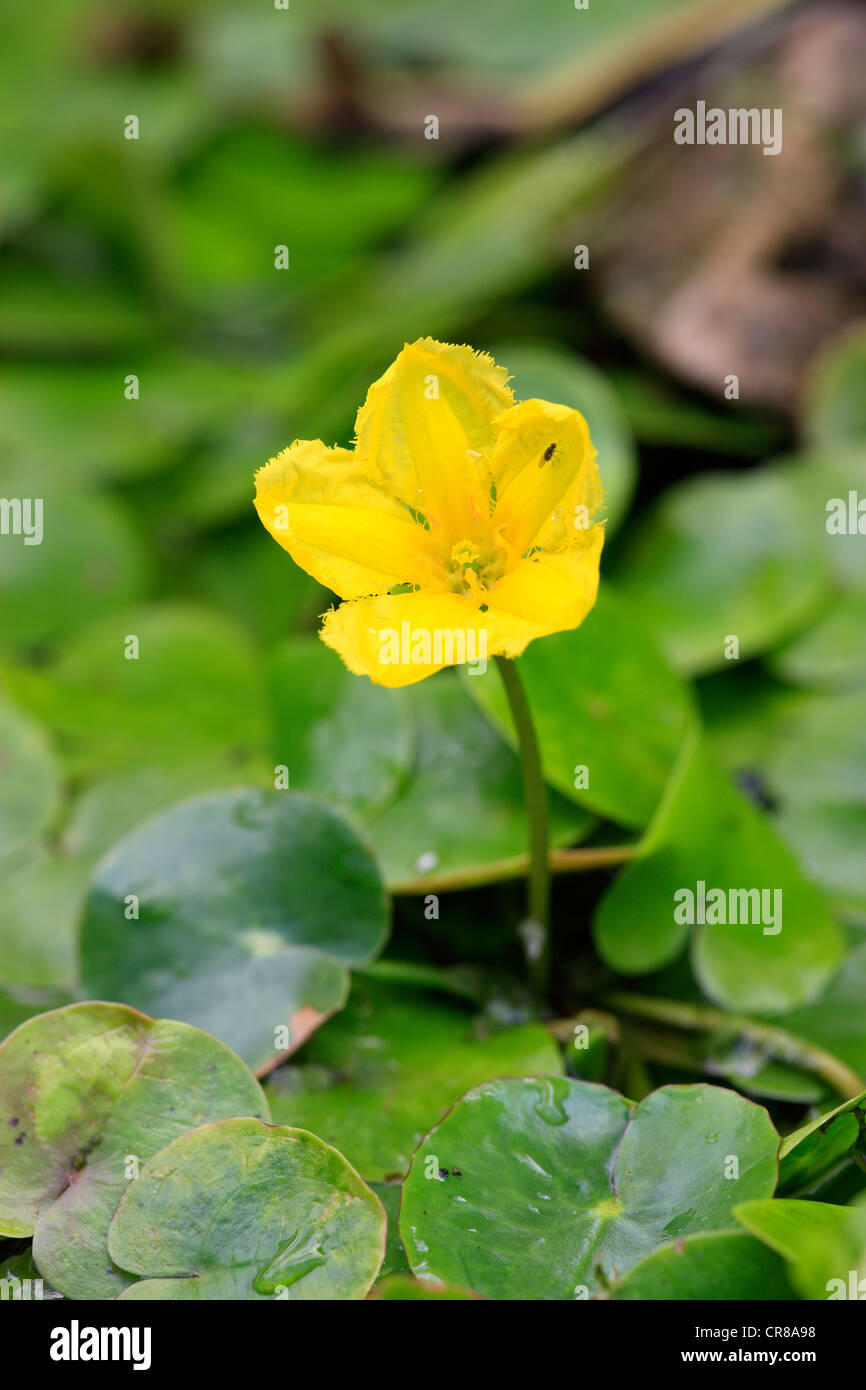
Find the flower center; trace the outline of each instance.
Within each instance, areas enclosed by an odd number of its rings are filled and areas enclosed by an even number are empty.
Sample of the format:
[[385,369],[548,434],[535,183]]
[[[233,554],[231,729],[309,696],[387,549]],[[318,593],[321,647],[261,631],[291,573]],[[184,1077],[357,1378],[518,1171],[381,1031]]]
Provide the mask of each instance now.
[[501,576],[503,571],[501,559],[490,551],[482,552],[477,545],[467,540],[462,540],[452,545],[449,568],[449,586],[452,592],[471,597],[481,590],[489,589]]

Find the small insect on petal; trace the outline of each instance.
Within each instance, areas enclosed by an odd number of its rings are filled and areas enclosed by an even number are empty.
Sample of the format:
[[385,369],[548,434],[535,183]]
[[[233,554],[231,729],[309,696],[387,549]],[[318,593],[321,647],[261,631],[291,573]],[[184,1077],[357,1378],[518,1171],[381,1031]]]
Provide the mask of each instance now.
[[548,445],[544,452],[543,457],[538,466],[542,468],[544,463],[551,460],[556,450],[556,442],[553,442]]

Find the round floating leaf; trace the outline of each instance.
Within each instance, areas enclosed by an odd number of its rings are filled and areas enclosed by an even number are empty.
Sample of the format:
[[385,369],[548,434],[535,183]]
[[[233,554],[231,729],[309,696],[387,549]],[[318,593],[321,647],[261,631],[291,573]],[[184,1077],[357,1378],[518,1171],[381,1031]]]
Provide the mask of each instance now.
[[618,397],[603,374],[588,362],[552,346],[518,345],[505,344],[492,349],[494,359],[506,367],[510,375],[510,385],[517,400],[541,399],[563,404],[581,412],[589,423],[592,441],[598,452],[597,462],[604,487],[608,534],[612,533],[618,526],[626,510],[635,486],[637,470],[637,455],[628,420]]
[[745,1227],[788,1261],[791,1279],[804,1298],[817,1300],[859,1298],[863,1296],[859,1281],[864,1280],[862,1288],[866,1290],[866,1204],[861,1202],[851,1208],[823,1202],[778,1199],[773,1201],[751,1200],[737,1207],[734,1214]]
[[[642,827],[652,816],[693,716],[692,696],[641,630],[624,603],[603,586],[594,608],[579,629],[554,635],[532,643],[518,662],[536,724],[545,775],[556,788],[586,807],[629,827]],[[485,675],[465,680],[467,687],[512,744],[515,738],[499,673],[493,669]],[[582,788],[580,768],[585,766],[589,784]]]
[[636,858],[605,892],[594,919],[594,935],[600,953],[613,968],[627,974],[649,973],[674,959],[690,937],[693,966],[706,993],[730,1009],[770,1012],[788,1010],[813,998],[824,987],[843,956],[843,940],[819,892],[802,878],[795,860],[762,816],[729,784],[698,739],[685,753]]
[[847,955],[839,971],[816,1001],[787,1015],[783,1023],[786,1030],[825,1049],[848,1064],[866,1083],[866,1030],[863,1019],[863,1002],[866,997],[866,942],[855,946]]
[[845,1101],[826,1114],[820,1115],[785,1137],[780,1147],[780,1174],[779,1189],[781,1193],[804,1191],[826,1174],[849,1153],[862,1148],[860,1138],[866,1124],[866,1090],[862,1094]]
[[[836,443],[824,446],[790,460],[789,475],[808,511],[812,538],[821,544],[825,563],[844,590],[863,592],[866,587],[866,567],[863,563],[863,546],[862,517],[857,515],[856,507],[866,496],[866,458],[860,442],[854,444]],[[836,519],[844,516],[844,530],[839,530]],[[851,508],[852,492],[854,496],[854,516]]]
[[71,987],[77,978],[77,929],[87,878],[86,867],[79,861],[48,853],[40,843],[0,861],[0,976],[6,986],[45,987]]
[[817,695],[794,702],[777,720],[765,768],[771,791],[785,806],[813,804],[862,806],[866,781],[866,694],[865,690],[835,695]]
[[129,771],[140,766],[185,765],[219,757],[238,783],[252,758],[265,755],[266,741],[263,682],[256,651],[239,628],[218,614],[193,605],[172,603],[141,607],[102,619],[74,637],[48,672],[12,671],[8,682],[18,698],[61,735],[67,759],[75,771]]
[[31,1246],[21,1253],[0,1262],[0,1285],[6,1284],[7,1291],[5,1297],[14,1301],[51,1300],[62,1299],[62,1295],[55,1289],[51,1287],[41,1275],[34,1261]]
[[179,802],[217,790],[236,790],[241,780],[245,786],[273,787],[274,781],[273,763],[262,755],[244,756],[239,767],[236,760],[240,750],[227,749],[175,762],[159,761],[109,772],[86,785],[71,805],[62,838],[64,851],[91,865],[100,858],[124,835],[156,813],[165,811]]
[[70,1298],[114,1298],[129,1280],[112,1266],[106,1248],[107,1229],[120,1197],[142,1164],[171,1140],[203,1122],[241,1114],[268,1117],[266,1098],[246,1067],[220,1041],[182,1023],[152,1019],[120,1005],[85,1002],[27,1020],[0,1047],[0,1232],[17,1237],[34,1233],[34,1255],[42,1275]]
[[556,1077],[491,1082],[468,1093],[419,1147],[404,1187],[399,1230],[415,1275],[462,1283],[487,1296],[502,1299],[570,1299],[587,1296],[661,1245],[692,1233],[733,1227],[731,1211],[737,1201],[771,1194],[776,1183],[778,1137],[765,1110],[733,1092],[705,1085],[662,1087],[636,1106],[602,1085]]
[[386,1219],[380,1202],[340,1153],[304,1130],[270,1126],[251,1119],[230,1119],[186,1133],[152,1158],[123,1196],[109,1231],[109,1251],[116,1264],[142,1279],[122,1293],[123,1300],[357,1300],[366,1296],[383,1261]]
[[746,1301],[791,1299],[797,1296],[789,1281],[781,1258],[752,1236],[734,1231],[691,1235],[665,1246],[641,1260],[613,1285],[610,1298],[622,1301],[653,1301],[662,1300],[695,1301],[731,1300]]
[[59,774],[54,755],[41,727],[24,712],[3,701],[0,705],[0,859],[20,844],[43,829],[55,812],[59,797]]
[[301,1064],[276,1073],[267,1088],[275,1120],[310,1129],[340,1149],[368,1181],[405,1174],[418,1143],[449,1106],[476,1083],[504,1076],[523,1076],[557,1072],[561,1065],[558,1051],[546,1030],[536,1024],[495,1029],[452,1001],[407,987],[392,987],[356,980],[348,1007],[306,1046]]
[[416,730],[403,692],[383,689],[351,674],[338,657],[317,639],[300,637],[281,645],[271,661],[271,685],[276,731],[274,754],[276,762],[288,767],[292,786],[311,792],[365,821],[383,811],[412,771]]
[[641,525],[616,572],[617,587],[634,600],[676,668],[690,674],[724,667],[726,642],[730,636],[738,637],[740,658],[755,655],[802,629],[816,612],[828,588],[822,545],[811,513],[788,472],[775,467],[746,474],[702,476],[678,484],[659,501]]
[[119,842],[97,869],[87,902],[82,931],[82,964],[86,990],[96,996],[117,998],[148,1011],[185,1020],[220,1036],[255,1069],[267,1069],[287,1046],[291,1050],[346,1000],[349,967],[369,963],[382,947],[387,931],[386,901],[374,860],[349,826],[317,801],[288,792],[236,791],[191,800],[151,820]]
[[[292,785],[313,792],[346,812],[359,826],[376,851],[389,885],[396,888],[423,886],[424,877],[483,866],[525,852],[526,829],[519,761],[473,705],[454,672],[447,671],[409,690],[389,691],[352,675],[332,652],[314,639],[299,638],[286,645],[277,655],[272,672],[277,734],[275,761],[288,767]],[[588,831],[592,820],[556,795],[551,804],[551,832],[554,843],[573,842]]]
[[[525,852],[527,832],[521,774],[517,756],[473,704],[456,674],[445,672],[404,692],[415,727],[417,741],[412,773],[401,786],[398,795],[379,816],[365,824],[365,834],[375,848],[392,889],[422,889],[425,876],[447,875],[449,870],[465,869],[467,878],[472,870]],[[592,824],[591,816],[555,793],[550,797],[550,831],[553,844],[573,843],[587,834]],[[466,677],[469,688],[486,678]]]
[[770,656],[768,666],[779,678],[797,685],[819,689],[842,689],[866,686],[866,593],[853,593],[843,596],[815,625],[799,635],[794,641]]
[[42,538],[39,544],[26,545],[24,535],[9,535],[0,548],[0,642],[27,644],[57,639],[108,610],[115,610],[138,596],[145,584],[145,562],[141,544],[119,504],[102,497],[55,490],[42,497]]
[[773,819],[780,836],[796,854],[805,875],[823,890],[847,919],[866,926],[866,878],[863,868],[866,851],[866,805],[828,805],[819,803],[814,805],[796,805],[779,812]]

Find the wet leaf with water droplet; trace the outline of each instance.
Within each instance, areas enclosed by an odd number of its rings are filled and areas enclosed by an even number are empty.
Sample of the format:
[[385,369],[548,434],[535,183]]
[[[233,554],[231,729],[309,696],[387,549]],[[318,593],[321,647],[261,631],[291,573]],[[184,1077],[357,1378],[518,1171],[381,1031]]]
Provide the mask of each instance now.
[[166,1147],[145,1166],[120,1203],[109,1232],[109,1248],[115,1263],[141,1278],[123,1293],[123,1300],[356,1300],[366,1297],[385,1255],[386,1218],[381,1203],[339,1152],[305,1131],[234,1118],[193,1130]]
[[[83,973],[88,991],[205,1027],[230,1045],[256,1070],[265,1070],[281,1059],[278,1028],[289,1026],[287,1051],[296,1048],[319,1022],[344,1004],[349,982],[348,967],[370,963],[383,944],[387,928],[386,900],[374,859],[348,825],[319,802],[292,792],[232,791],[184,802],[124,837],[97,869],[87,904],[82,935]],[[127,916],[125,906],[132,894],[138,902],[138,916]]]
[[129,1279],[111,1266],[106,1246],[108,1227],[120,1197],[147,1160],[170,1141],[195,1126],[243,1113],[270,1118],[264,1094],[246,1067],[222,1042],[184,1023],[149,1018],[120,1004],[87,1003],[68,1006],[25,1021],[0,1047],[0,1234],[19,1236],[34,1234],[34,1252],[41,1274],[65,1296],[76,1299],[116,1298]]
[[[489,1082],[468,1093],[420,1145],[404,1186],[399,1229],[415,1276],[463,1284],[488,1297],[503,1299],[571,1299],[602,1291],[611,1280],[660,1246],[693,1233],[733,1229],[733,1205],[750,1197],[771,1195],[776,1184],[778,1136],[765,1110],[733,1092],[703,1084],[662,1087],[636,1106],[605,1086],[560,1077]],[[434,1154],[439,1165],[461,1169],[460,1185],[427,1180],[428,1160]]]

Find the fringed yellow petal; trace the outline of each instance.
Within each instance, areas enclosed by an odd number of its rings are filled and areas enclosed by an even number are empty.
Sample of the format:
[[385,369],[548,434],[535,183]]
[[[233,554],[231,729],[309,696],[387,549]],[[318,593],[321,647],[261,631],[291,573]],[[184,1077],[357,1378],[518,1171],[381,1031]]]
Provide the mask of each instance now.
[[514,402],[504,369],[496,367],[492,359],[467,347],[443,344],[428,338],[406,345],[386,373],[370,389],[356,421],[357,450],[394,495],[427,517],[434,540],[445,546],[487,530],[489,520],[489,457],[494,438],[492,421]]
[[400,583],[441,585],[444,581],[433,559],[429,532],[398,502],[368,480],[364,466],[352,451],[327,447],[319,441],[298,441],[257,472],[255,507],[265,528],[305,571],[346,599],[384,592]]
[[576,529],[587,530],[604,499],[586,420],[580,413],[567,407],[538,400],[529,400],[512,407],[499,418],[491,463],[498,498],[492,521],[497,543],[513,565],[534,546],[549,550],[567,547],[573,543]]
[[574,628],[580,624],[595,603],[599,581],[599,565],[604,536],[603,526],[595,526],[571,549],[555,552],[539,552],[523,560],[492,587],[487,595],[490,612],[502,621],[508,616],[532,627],[531,638]]
[[511,620],[482,612],[472,601],[461,595],[416,593],[375,597],[344,604],[325,615],[321,636],[325,643],[338,652],[351,672],[368,676],[374,683],[396,688],[415,683],[446,666],[467,663],[471,669],[486,666],[487,658],[505,650],[510,636]]

